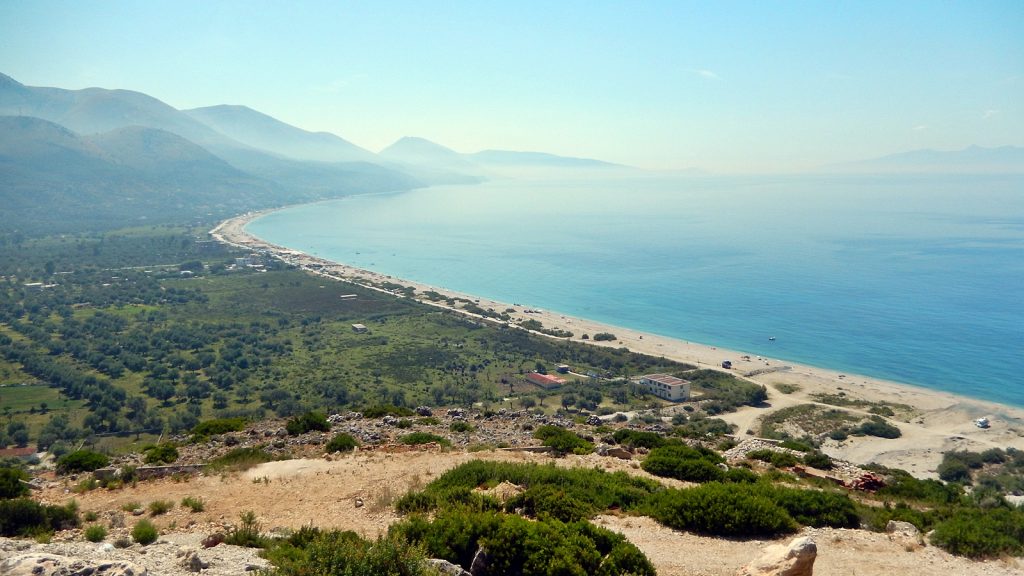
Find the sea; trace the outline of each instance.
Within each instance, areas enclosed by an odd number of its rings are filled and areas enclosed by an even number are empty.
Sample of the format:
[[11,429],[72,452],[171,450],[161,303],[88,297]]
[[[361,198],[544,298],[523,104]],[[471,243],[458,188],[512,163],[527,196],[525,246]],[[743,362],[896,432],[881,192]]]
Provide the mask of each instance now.
[[248,224],[248,231],[269,242],[382,273],[500,301],[549,310],[690,341],[1024,407],[1024,175],[747,176],[592,176],[495,180],[476,185],[438,186],[394,193],[355,196],[275,211]]

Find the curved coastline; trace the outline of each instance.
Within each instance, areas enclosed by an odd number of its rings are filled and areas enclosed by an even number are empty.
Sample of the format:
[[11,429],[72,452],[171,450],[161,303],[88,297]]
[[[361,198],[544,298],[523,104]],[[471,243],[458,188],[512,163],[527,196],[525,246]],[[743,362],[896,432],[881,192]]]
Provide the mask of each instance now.
[[[1024,449],[1024,409],[989,401],[876,378],[790,362],[653,334],[547,310],[534,310],[519,304],[511,304],[392,276],[325,259],[264,241],[246,231],[246,224],[286,206],[245,214],[226,220],[209,232],[217,240],[242,249],[263,251],[312,273],[388,293],[378,284],[390,282],[412,287],[419,293],[434,291],[445,296],[476,301],[479,306],[496,310],[515,309],[514,320],[536,319],[546,327],[567,330],[576,334],[573,340],[591,345],[624,346],[633,351],[717,369],[723,360],[732,360],[734,373],[768,387],[769,397],[768,407],[746,408],[723,417],[737,426],[739,435],[755,430],[756,420],[772,411],[789,406],[816,401],[813,395],[843,393],[847,398],[906,405],[912,408],[903,419],[892,421],[902,429],[903,437],[893,440],[852,437],[844,442],[827,441],[823,449],[834,456],[857,462],[873,462],[904,469],[920,477],[934,477],[942,453],[951,450],[982,450],[995,447]],[[610,331],[618,338],[613,343],[579,339],[579,335]],[[978,429],[973,421],[983,416],[991,421],[991,429]],[[419,298],[424,303],[467,314],[464,310]],[[797,391],[784,395],[776,387],[781,384],[798,387]]]

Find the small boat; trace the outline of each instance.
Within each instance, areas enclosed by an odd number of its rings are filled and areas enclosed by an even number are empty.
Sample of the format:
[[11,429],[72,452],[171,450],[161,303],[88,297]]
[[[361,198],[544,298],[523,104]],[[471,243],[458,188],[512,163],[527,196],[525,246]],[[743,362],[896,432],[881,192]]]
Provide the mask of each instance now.
[[975,420],[975,424],[978,428],[985,429],[990,428],[990,423],[988,417],[982,417]]
[[775,341],[776,339],[776,337],[772,336],[767,339],[770,341]]

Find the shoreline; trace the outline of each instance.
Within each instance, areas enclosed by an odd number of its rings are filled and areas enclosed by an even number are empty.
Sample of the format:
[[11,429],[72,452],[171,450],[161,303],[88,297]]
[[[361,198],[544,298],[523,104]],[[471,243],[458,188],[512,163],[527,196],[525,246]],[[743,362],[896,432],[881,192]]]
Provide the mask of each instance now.
[[[415,288],[417,293],[433,291],[448,297],[472,301],[482,308],[499,311],[514,308],[513,321],[539,320],[546,329],[568,330],[575,334],[571,341],[600,346],[625,347],[632,351],[728,372],[766,386],[769,396],[768,407],[745,407],[736,412],[717,416],[738,426],[737,435],[741,437],[757,431],[756,420],[776,410],[798,404],[819,403],[814,394],[843,394],[846,399],[910,406],[889,420],[899,427],[903,435],[899,439],[886,440],[870,437],[852,437],[844,442],[826,441],[821,448],[831,456],[859,463],[873,462],[905,470],[919,477],[938,477],[935,470],[944,452],[955,450],[979,451],[995,447],[1024,449],[1024,408],[876,378],[779,360],[755,354],[706,345],[562,314],[555,311],[531,309],[520,303],[510,304],[375,272],[318,257],[267,242],[247,232],[244,227],[252,221],[283,207],[239,215],[222,222],[209,232],[215,240],[243,249],[266,252],[276,258],[327,278],[349,282],[400,297],[378,285],[387,282]],[[453,306],[416,297],[418,301],[481,319],[485,318]],[[582,334],[592,335],[601,332],[614,333],[616,340],[608,343],[581,339]],[[974,426],[974,420],[984,416],[990,420],[991,428],[981,429]],[[720,369],[722,360],[732,360],[733,370]],[[780,392],[778,385],[798,388],[790,393]],[[839,407],[857,412],[857,407]]]

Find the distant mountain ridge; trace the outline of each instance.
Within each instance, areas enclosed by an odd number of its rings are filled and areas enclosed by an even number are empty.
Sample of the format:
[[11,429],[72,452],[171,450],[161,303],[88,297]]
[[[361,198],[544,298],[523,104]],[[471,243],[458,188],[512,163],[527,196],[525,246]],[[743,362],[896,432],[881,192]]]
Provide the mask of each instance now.
[[[28,86],[0,73],[0,230],[27,227],[68,232],[87,220],[91,229],[143,218],[155,221],[181,220],[182,214],[210,218],[246,210],[333,198],[358,193],[403,190],[435,184],[469,184],[492,178],[638,173],[636,168],[595,160],[528,151],[490,150],[464,154],[424,138],[404,137],[376,154],[331,133],[305,131],[245,106],[222,105],[180,110],[142,92],[96,88],[76,90]],[[829,166],[822,169],[833,173],[996,172],[1024,173],[1024,148],[1008,146],[1000,148],[972,147],[957,151],[920,150],[863,161]]]
[[298,160],[325,162],[374,162],[379,160],[375,154],[331,133],[323,132],[310,132],[290,125],[245,106],[231,105],[219,105],[185,110],[184,113],[227,136],[240,142]]
[[922,149],[888,155],[870,159],[852,162],[833,164],[823,167],[824,170],[834,172],[871,173],[908,173],[921,172],[944,173],[968,173],[972,172],[993,173],[1024,173],[1024,147],[1006,146],[990,148],[978,146],[971,146],[958,150],[944,150]]
[[634,170],[629,167],[591,159],[568,157],[545,153],[528,151],[486,150],[474,153],[460,153],[442,145],[420,137],[404,137],[380,151],[379,155],[407,168],[424,170],[431,169],[478,176],[482,178],[512,174],[516,173],[516,169],[531,171],[611,169]]

